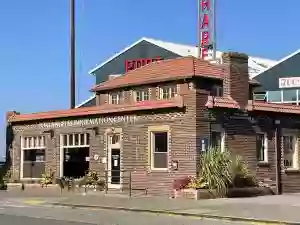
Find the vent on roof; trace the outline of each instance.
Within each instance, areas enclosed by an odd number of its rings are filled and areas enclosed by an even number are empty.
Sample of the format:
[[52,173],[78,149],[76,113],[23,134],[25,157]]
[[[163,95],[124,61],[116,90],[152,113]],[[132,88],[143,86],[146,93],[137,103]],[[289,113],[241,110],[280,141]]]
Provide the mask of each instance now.
[[108,80],[111,80],[116,78],[122,75],[123,74],[110,74],[112,75],[108,75]]

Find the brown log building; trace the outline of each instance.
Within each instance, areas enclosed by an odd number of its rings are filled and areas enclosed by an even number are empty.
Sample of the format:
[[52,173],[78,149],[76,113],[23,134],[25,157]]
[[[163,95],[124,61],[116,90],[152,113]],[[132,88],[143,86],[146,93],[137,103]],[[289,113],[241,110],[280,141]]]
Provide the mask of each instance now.
[[149,64],[128,72],[123,75],[103,82],[91,88],[96,95],[96,106],[92,106],[67,110],[22,114],[15,112],[7,112],[7,146],[10,163],[11,179],[15,181],[31,181],[40,178],[40,173],[53,171],[56,177],[66,176],[81,177],[88,168],[101,174],[108,173],[109,188],[126,188],[131,177],[133,189],[148,189],[148,193],[152,195],[170,194],[172,190],[172,180],[185,176],[196,176],[199,171],[199,160],[201,153],[211,146],[219,146],[222,151],[227,149],[241,156],[247,163],[252,173],[261,181],[267,181],[276,186],[279,192],[300,192],[299,149],[299,122],[300,106],[294,105],[278,104],[252,100],[253,88],[260,84],[254,80],[249,80],[248,63],[248,56],[243,53],[223,53],[221,64],[215,64],[192,57],[182,57],[153,62]]

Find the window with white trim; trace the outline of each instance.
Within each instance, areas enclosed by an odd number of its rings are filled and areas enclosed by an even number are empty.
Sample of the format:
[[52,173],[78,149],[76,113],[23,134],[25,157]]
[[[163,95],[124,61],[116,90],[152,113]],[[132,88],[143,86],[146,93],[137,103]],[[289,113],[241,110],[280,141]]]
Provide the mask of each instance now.
[[120,134],[113,134],[108,136],[109,138],[109,144],[113,145],[121,143],[120,142],[121,137]]
[[170,99],[176,96],[177,94],[177,86],[175,85],[176,86],[172,86],[160,87],[159,91],[160,97],[160,99],[164,99],[165,100]]
[[109,96],[109,103],[112,104],[120,104],[121,94],[118,92],[114,93],[111,93]]
[[225,132],[221,125],[217,124],[213,124],[211,128],[211,137],[210,144],[212,148],[217,148],[221,150],[223,153],[225,150]]
[[284,167],[288,169],[290,168],[293,169],[297,169],[299,168],[298,157],[298,145],[297,140],[298,142],[298,136],[295,134],[284,134],[283,137],[283,143],[284,161]]
[[74,133],[72,134],[63,134],[62,137],[62,142],[64,143],[61,143],[63,147],[69,148],[74,147],[89,147],[89,133]]
[[154,169],[167,169],[168,167],[168,150],[169,152],[168,145],[168,132],[166,131],[152,131],[150,132],[151,144],[151,168]]
[[256,136],[256,148],[257,158],[258,162],[268,162],[268,138],[266,133],[258,133]]
[[21,137],[21,178],[40,178],[41,174],[45,172],[46,150],[45,136],[40,135],[42,136],[31,136]]
[[135,99],[137,102],[142,101],[148,101],[149,99],[149,90],[147,89],[145,90],[140,90],[135,92],[135,97],[136,97]]

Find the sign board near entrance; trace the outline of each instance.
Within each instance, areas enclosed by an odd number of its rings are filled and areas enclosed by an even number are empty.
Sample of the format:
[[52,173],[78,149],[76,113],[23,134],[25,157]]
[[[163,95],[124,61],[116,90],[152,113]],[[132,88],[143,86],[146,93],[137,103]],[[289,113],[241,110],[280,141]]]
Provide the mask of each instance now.
[[291,88],[300,87],[300,77],[290,77],[286,78],[279,78],[279,88]]

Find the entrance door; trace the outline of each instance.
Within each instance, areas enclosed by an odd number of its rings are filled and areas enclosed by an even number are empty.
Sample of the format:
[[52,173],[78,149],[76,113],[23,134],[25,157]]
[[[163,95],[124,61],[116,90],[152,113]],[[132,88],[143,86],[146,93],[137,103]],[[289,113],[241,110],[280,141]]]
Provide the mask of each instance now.
[[111,149],[111,184],[120,185],[121,176],[120,165],[120,149]]

